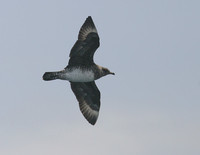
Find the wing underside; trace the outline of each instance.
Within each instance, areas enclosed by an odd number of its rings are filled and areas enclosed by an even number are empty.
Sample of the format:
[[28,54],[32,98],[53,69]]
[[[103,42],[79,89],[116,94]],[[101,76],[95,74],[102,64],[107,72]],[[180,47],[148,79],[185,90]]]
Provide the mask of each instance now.
[[70,54],[70,58],[68,66],[69,65],[75,65],[79,63],[76,61],[75,61],[78,56],[79,59],[83,59],[90,63],[93,62],[93,56],[96,50],[99,46],[100,45],[99,41],[99,37],[97,31],[97,30],[91,17],[89,16],[84,23],[81,28],[79,32],[78,39],[72,48]]
[[100,93],[95,83],[96,82],[85,82],[87,83],[79,82],[71,82],[71,88],[75,95],[79,103],[80,110],[89,123],[91,123],[93,126],[96,122],[99,114],[100,104]]

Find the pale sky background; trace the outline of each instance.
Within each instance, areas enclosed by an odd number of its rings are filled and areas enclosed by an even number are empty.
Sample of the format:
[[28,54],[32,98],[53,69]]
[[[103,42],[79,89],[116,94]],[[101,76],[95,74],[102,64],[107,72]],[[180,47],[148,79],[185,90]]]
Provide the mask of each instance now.
[[[200,155],[200,0],[194,0],[109,0],[86,0],[82,1],[72,0],[9,0],[5,1],[0,0],[0,69],[1,73],[0,80],[0,155],[7,155]],[[95,55],[95,63],[107,67],[117,75],[107,76],[96,82],[101,92],[101,106],[99,118],[95,126],[90,125],[81,114],[75,97],[67,81],[58,81],[46,82],[42,80],[42,76],[45,71],[54,71],[63,69],[67,64],[70,50],[77,38],[80,27],[89,15],[92,16],[100,37],[101,44]]]

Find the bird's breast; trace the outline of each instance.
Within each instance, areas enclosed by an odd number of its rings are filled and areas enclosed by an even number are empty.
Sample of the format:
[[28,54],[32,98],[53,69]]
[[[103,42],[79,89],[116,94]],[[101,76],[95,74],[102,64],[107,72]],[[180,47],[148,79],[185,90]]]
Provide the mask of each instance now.
[[79,68],[75,68],[75,69],[68,70],[64,75],[64,78],[69,81],[74,82],[89,82],[94,81],[95,77],[94,79],[94,74],[92,70],[84,70]]

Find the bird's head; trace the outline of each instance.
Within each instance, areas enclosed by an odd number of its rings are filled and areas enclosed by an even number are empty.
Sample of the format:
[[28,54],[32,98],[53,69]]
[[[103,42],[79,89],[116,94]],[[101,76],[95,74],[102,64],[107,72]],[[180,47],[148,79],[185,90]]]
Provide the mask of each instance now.
[[103,75],[104,76],[109,74],[114,75],[116,74],[112,72],[111,73],[109,69],[102,67],[102,71]]

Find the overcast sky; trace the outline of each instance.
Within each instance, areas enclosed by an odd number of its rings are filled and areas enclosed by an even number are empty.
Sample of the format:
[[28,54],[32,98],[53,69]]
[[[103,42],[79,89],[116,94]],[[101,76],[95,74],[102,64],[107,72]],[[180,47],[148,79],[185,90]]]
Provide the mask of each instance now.
[[[196,0],[128,0],[101,0],[97,1],[87,0],[82,1],[72,0],[10,0],[6,1],[0,0],[0,88],[0,155],[7,155],[190,155],[200,155],[200,149],[200,30],[200,1]],[[113,76],[107,76],[96,81],[98,87],[101,92],[101,106],[99,118],[95,126],[90,125],[82,115],[75,97],[71,90],[69,82],[60,80],[48,82],[42,80],[43,72],[61,70],[67,65],[70,50],[77,38],[80,27],[89,15],[92,16],[100,37],[100,46],[95,54],[95,63],[108,68],[117,74]]]

